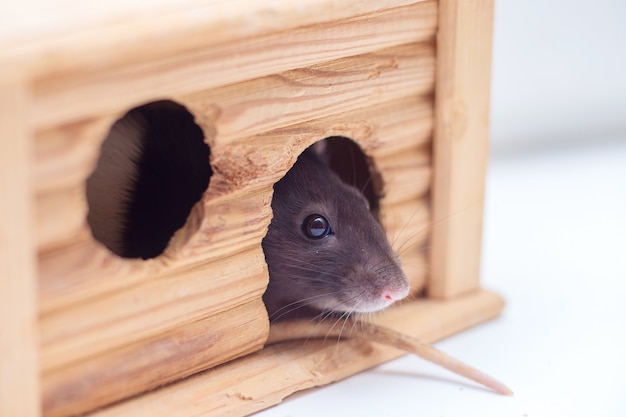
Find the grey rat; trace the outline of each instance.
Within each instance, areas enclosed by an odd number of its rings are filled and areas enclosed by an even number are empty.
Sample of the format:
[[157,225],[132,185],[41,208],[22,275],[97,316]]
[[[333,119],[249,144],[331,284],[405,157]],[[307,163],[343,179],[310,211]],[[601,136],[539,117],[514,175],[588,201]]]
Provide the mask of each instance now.
[[[264,301],[271,319],[290,317],[303,309],[321,312],[322,321],[288,320],[271,326],[268,344],[301,338],[342,336],[345,326],[336,326],[336,320],[323,320],[329,314],[337,313],[342,316],[378,311],[407,296],[409,285],[395,253],[392,249],[381,226],[370,211],[368,201],[358,189],[345,183],[312,147],[302,153],[293,167],[274,187],[272,206],[274,215],[262,244],[270,275],[269,285],[264,295]],[[373,323],[363,322],[356,318],[347,336],[378,343],[407,351],[473,380],[505,395],[512,395],[512,391],[499,381],[419,340]]]
[[263,244],[270,277],[264,300],[271,318],[279,317],[293,310],[304,308],[320,312],[359,313],[378,311],[405,297],[409,291],[409,285],[396,254],[391,247],[380,224],[370,211],[368,201],[358,189],[346,183],[330,168],[322,155],[312,147],[301,154],[295,164],[280,181],[275,184],[272,203],[273,217]]

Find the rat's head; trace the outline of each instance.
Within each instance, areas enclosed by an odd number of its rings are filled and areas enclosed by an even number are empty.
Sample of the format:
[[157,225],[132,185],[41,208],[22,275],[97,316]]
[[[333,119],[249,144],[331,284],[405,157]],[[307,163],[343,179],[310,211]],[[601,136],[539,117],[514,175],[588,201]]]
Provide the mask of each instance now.
[[390,245],[379,223],[370,212],[367,200],[357,189],[344,183],[312,150],[307,150],[299,158],[296,164],[274,187],[274,195],[272,204],[274,216],[263,244],[271,280],[264,298],[270,314],[278,314],[302,307],[309,307],[319,311],[350,312],[370,312],[379,310],[406,296],[409,288],[406,278]]

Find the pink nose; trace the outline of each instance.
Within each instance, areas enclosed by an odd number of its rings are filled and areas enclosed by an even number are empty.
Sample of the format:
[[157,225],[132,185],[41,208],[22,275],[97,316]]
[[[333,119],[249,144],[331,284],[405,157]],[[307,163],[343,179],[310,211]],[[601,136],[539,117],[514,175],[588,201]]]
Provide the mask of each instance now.
[[394,302],[400,300],[404,298],[408,295],[408,287],[398,289],[394,288],[388,288],[384,289],[382,293],[382,297],[385,301],[390,302]]

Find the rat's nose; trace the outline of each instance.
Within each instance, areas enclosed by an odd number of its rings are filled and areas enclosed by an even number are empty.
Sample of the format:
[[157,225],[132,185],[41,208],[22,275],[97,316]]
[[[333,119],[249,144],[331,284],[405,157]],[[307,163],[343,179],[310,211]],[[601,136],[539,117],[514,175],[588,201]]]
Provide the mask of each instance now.
[[409,291],[408,285],[405,285],[399,288],[397,287],[391,287],[391,286],[384,288],[381,293],[381,298],[387,302],[387,303],[391,303],[400,300],[404,298],[408,295]]

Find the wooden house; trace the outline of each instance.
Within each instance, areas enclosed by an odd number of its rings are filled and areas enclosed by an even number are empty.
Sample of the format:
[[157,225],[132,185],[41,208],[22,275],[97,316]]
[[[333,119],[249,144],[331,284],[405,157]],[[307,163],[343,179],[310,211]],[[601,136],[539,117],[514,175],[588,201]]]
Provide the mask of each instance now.
[[[277,403],[293,392],[337,380],[402,354],[394,349],[350,340],[334,343],[280,344],[264,348],[270,324],[261,298],[269,279],[261,244],[271,218],[272,188],[306,147],[326,137],[347,137],[360,146],[380,180],[380,218],[393,242],[407,243],[400,254],[413,289],[411,299],[377,316],[380,322],[431,342],[498,315],[503,305],[499,296],[480,288],[479,277],[484,181],[488,148],[490,60],[493,5],[491,0],[396,0],[374,1],[303,0],[188,0],[81,2],[69,0],[52,4],[35,0],[3,15],[0,41],[0,415],[9,417],[126,416],[244,415]],[[111,127],[129,111],[166,100],[189,115],[184,122],[199,128],[210,153],[208,186],[160,255],[147,259],[121,257],[96,238],[88,219],[87,181],[97,167],[104,141],[111,136]]]

